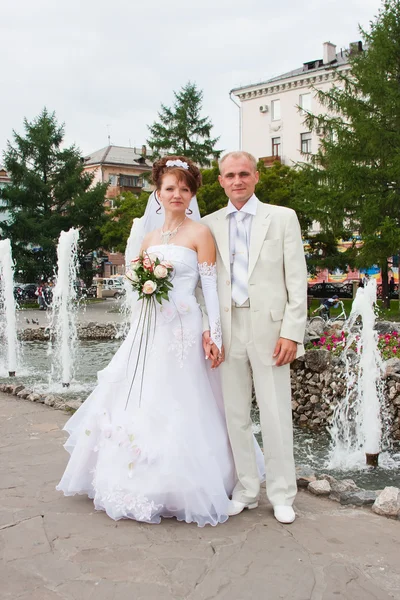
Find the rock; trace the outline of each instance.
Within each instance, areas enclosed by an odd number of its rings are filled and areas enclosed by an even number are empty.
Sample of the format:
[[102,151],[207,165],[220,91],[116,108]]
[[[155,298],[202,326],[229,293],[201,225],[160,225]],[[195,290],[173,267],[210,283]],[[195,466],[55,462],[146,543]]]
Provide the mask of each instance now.
[[400,489],[396,487],[390,486],[386,486],[376,499],[371,509],[377,514],[389,517],[395,517],[399,516],[400,512]]
[[296,467],[296,478],[298,487],[306,488],[310,482],[316,481],[316,477],[314,472],[312,468],[306,465],[300,465]]
[[331,488],[330,483],[326,480],[318,480],[316,481],[310,482],[307,488],[309,491],[315,495],[320,496],[327,496],[331,493]]
[[319,480],[325,480],[329,482],[331,486],[335,485],[338,481],[337,479],[332,476],[328,474],[322,474],[319,476]]
[[44,397],[44,404],[50,406],[54,406],[55,402],[55,396],[53,395],[48,395]]
[[70,411],[76,412],[74,411],[78,410],[82,403],[78,400],[69,400],[64,403],[64,408]]
[[293,361],[290,366],[291,366],[291,370],[295,372],[300,371],[303,367],[304,369],[304,356],[301,356]]
[[320,373],[328,369],[331,364],[331,354],[328,350],[321,349],[317,350],[311,350],[306,352],[305,357],[305,363],[307,368],[315,372]]
[[394,373],[400,373],[400,359],[396,358],[392,358],[386,361],[386,370],[385,375],[386,377],[391,374]]
[[16,395],[23,390],[24,390],[24,386],[22,384],[18,384],[20,385],[13,386],[13,394]]
[[375,324],[375,328],[378,333],[381,334],[391,333],[400,329],[399,324],[389,321],[379,321]]
[[35,393],[31,393],[28,397],[29,400],[33,402],[40,402],[41,396],[39,394]]
[[325,322],[321,319],[316,319],[309,323],[308,324],[306,330],[306,334],[311,337],[312,336],[317,336],[318,338],[322,336],[324,332],[326,327]]
[[32,391],[25,388],[24,389],[20,391],[17,395],[19,397],[23,399],[27,399],[32,393]]
[[363,506],[372,505],[375,501],[378,495],[377,491],[364,490],[359,490],[355,491],[351,491],[341,492],[339,500],[342,505],[348,505]]
[[358,490],[358,487],[352,479],[345,479],[343,480],[337,480],[331,483],[331,492],[330,497],[331,499],[339,501],[342,493],[349,492],[353,492]]

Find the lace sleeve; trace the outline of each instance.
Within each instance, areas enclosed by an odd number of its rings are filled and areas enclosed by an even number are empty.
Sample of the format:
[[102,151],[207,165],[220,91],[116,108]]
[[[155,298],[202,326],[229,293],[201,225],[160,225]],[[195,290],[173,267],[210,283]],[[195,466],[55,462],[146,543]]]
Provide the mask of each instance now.
[[217,293],[217,275],[216,264],[209,264],[205,262],[198,265],[202,288],[210,325],[210,332],[211,338],[219,350],[221,350],[222,344],[222,336],[220,315],[219,306],[219,301]]

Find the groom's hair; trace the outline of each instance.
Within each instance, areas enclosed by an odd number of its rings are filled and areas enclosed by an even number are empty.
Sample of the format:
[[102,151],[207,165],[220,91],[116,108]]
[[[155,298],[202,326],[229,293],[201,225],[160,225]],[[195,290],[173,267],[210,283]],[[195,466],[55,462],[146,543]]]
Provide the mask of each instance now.
[[219,160],[219,168],[221,172],[221,169],[223,164],[227,158],[232,158],[237,159],[244,158],[248,159],[254,168],[255,171],[257,171],[257,162],[255,157],[251,154],[245,151],[232,151],[222,156]]

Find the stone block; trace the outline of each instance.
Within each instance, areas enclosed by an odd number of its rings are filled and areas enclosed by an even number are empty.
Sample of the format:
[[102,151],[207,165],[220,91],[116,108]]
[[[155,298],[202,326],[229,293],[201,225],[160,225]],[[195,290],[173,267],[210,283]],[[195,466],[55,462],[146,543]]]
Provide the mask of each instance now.
[[328,496],[331,492],[331,488],[330,483],[326,480],[318,480],[316,481],[310,482],[307,488],[309,491],[315,495],[320,496]]
[[342,505],[346,505],[365,506],[372,505],[375,501],[378,495],[377,491],[372,490],[360,490],[354,491],[346,491],[341,493],[339,500]]
[[384,488],[375,501],[371,509],[376,513],[380,515],[391,517],[398,517],[400,514],[400,489],[396,487],[392,486],[388,486]]

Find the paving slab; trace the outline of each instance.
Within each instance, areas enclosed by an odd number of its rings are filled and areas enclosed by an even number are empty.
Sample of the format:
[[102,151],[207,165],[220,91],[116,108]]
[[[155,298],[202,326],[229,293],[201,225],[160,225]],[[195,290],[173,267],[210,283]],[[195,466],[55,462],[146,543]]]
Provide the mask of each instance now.
[[148,525],[126,520],[114,522],[103,513],[94,510],[92,502],[84,496],[64,497],[54,489],[69,457],[62,447],[66,434],[61,430],[68,417],[66,413],[0,393],[0,600],[342,600],[377,600],[400,599],[400,522],[375,515],[368,509],[344,507],[328,499],[315,497],[306,492],[299,492],[295,505],[298,517],[292,525],[282,526],[273,517],[272,510],[264,496],[258,509],[247,511],[218,526],[201,528],[172,520],[165,520],[159,525]]

